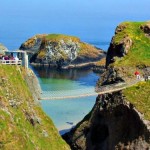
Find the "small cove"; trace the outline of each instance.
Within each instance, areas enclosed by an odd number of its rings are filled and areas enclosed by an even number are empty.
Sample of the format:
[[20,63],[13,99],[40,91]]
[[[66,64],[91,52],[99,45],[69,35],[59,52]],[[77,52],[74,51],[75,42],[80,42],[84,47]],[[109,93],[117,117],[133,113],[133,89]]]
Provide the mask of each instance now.
[[[43,92],[46,91],[55,91],[53,92],[60,91],[72,92],[75,91],[80,91],[80,89],[83,91],[87,91],[88,89],[92,89],[94,90],[95,85],[99,77],[99,75],[94,73],[89,69],[78,69],[62,70],[60,71],[56,69],[52,69],[45,66],[46,67],[40,66],[36,66],[32,67],[33,70],[37,76],[41,87]],[[45,112],[53,121],[57,129],[59,130],[60,134],[64,134],[67,130],[71,128],[84,118],[85,115],[89,113],[94,105],[95,104],[96,96],[89,96],[91,97],[86,97],[73,99],[53,100],[42,100],[41,103],[42,108]]]

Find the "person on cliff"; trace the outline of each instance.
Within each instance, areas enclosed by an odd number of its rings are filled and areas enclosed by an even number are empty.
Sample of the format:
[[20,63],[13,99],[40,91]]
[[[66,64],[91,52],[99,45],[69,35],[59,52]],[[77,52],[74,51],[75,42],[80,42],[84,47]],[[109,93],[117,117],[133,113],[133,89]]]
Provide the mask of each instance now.
[[14,59],[16,64],[18,64],[19,58],[18,59],[17,54]]
[[140,74],[137,70],[134,74],[136,75],[137,79],[140,79]]

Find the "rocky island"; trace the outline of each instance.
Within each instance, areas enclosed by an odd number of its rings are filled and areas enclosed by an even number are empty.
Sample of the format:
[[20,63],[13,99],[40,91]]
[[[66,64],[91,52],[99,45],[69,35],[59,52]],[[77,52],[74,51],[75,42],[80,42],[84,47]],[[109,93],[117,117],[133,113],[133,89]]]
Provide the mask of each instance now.
[[[150,149],[150,81],[137,81],[133,86],[129,87],[124,90],[98,95],[96,102],[93,108],[89,114],[68,133],[63,136],[73,150],[119,150],[123,149],[128,150],[146,150]],[[138,70],[141,74],[141,76],[150,75],[150,22],[124,22],[117,27],[115,33],[114,37],[113,37],[108,50],[106,61],[106,70],[97,84],[97,88],[105,85],[111,86],[111,84],[124,82],[129,84],[137,80],[134,74],[135,70]]]
[[55,66],[61,68],[70,68],[88,66],[93,65],[93,64],[106,56],[104,52],[102,50],[95,47],[89,44],[80,41],[80,39],[76,37],[59,34],[39,34],[41,35],[36,35],[32,37],[25,42],[20,46],[20,50],[24,50],[31,54],[30,62],[32,63],[39,64],[48,64],[51,66]]

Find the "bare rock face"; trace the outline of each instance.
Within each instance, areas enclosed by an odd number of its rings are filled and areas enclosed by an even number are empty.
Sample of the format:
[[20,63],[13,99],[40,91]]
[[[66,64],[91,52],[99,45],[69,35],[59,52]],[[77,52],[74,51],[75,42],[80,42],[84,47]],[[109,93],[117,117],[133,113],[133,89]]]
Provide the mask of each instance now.
[[105,57],[105,53],[101,50],[96,48],[93,46],[83,42],[81,42],[79,38],[71,36],[56,34],[44,34],[40,35],[37,35],[29,39],[21,45],[20,49],[26,51],[33,54],[31,56],[30,62],[46,64],[60,66],[74,65],[78,64],[85,63],[92,61],[97,61],[104,57]]
[[72,150],[119,150],[123,149],[128,150],[126,149],[135,150],[145,150],[150,148],[150,131],[143,121],[142,117],[139,115],[133,105],[127,102],[121,92],[117,92],[112,94],[99,95],[97,98],[96,103],[91,113],[86,116],[83,120],[83,121],[78,124],[70,133],[66,134],[63,136],[66,141],[71,145]]
[[122,24],[120,24],[120,25],[116,27],[115,34],[116,34],[122,31],[126,28],[126,26]]
[[143,25],[140,27],[144,32],[147,36],[150,36],[150,22],[148,22],[144,25]]
[[5,51],[9,51],[8,50],[4,45],[0,43],[0,54],[4,54]]
[[[150,121],[144,119],[144,118],[128,100],[121,90],[121,91],[104,94],[99,94],[97,98],[94,106],[90,113],[68,133],[62,136],[68,143],[71,146],[72,150],[150,150]],[[125,56],[129,54],[129,52],[133,45],[133,41],[131,39],[127,34],[127,32],[121,32],[126,29],[126,24],[120,24],[116,29],[115,36],[113,37],[109,47],[106,59],[106,69],[102,76],[97,84],[97,87],[104,85],[110,85],[110,84],[123,82],[127,83],[131,83],[136,79],[134,73],[136,68],[133,66],[119,66],[111,65],[115,60],[116,56],[120,58]],[[149,74],[149,68],[145,66],[144,68],[143,65],[139,73]],[[144,30],[148,31],[147,28]]]
[[126,28],[126,26],[121,24],[122,25],[120,25],[116,28],[115,35],[112,39],[112,40],[108,49],[106,61],[106,68],[111,62],[112,64],[115,60],[115,57],[122,57],[128,54],[129,51],[133,43],[129,36],[127,35],[123,36],[125,37],[123,38],[118,42],[120,43],[116,43],[114,39],[115,36],[121,32]]

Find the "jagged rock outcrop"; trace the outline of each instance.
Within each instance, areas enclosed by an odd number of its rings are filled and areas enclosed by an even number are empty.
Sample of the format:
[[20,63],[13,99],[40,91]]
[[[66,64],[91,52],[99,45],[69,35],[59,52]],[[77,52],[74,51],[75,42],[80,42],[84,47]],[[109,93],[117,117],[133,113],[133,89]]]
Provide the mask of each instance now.
[[[70,132],[63,135],[64,139],[68,142],[72,149],[73,150],[134,150],[146,150],[150,149],[150,117],[145,118],[145,111],[147,112],[150,106],[148,101],[150,100],[149,94],[150,90],[148,90],[150,86],[149,82],[145,82],[140,84],[143,86],[136,85],[136,87],[131,87],[131,89],[121,90],[117,92],[113,92],[105,94],[98,95],[96,102],[93,108],[89,114],[74,128]],[[135,70],[139,69],[142,76],[149,74],[149,68],[150,64],[149,59],[150,54],[148,50],[150,46],[150,42],[149,37],[145,36],[145,31],[140,27],[143,25],[145,26],[146,23],[131,23],[127,22],[122,24],[118,26],[116,30],[115,35],[112,39],[107,55],[106,60],[106,65],[107,69],[101,77],[97,84],[97,88],[103,85],[109,85],[115,83],[123,82],[127,83],[131,83],[137,79],[134,74]]]
[[[109,47],[108,49],[106,62],[106,66],[110,65],[109,64],[114,62],[115,61],[115,57],[123,57],[128,54],[129,51],[133,43],[131,38],[127,35],[123,35],[125,36],[121,39],[120,40],[120,41],[116,43],[115,38],[113,37]],[[123,24],[122,26],[122,24],[120,25],[116,28],[115,35],[115,36],[124,30],[127,27]]]
[[150,22],[145,23],[147,24],[141,25],[140,29],[141,28],[147,36],[150,36]]
[[0,54],[4,54],[5,51],[9,51],[8,50],[4,45],[0,43]]
[[31,38],[21,45],[20,49],[23,50],[25,50],[33,54],[30,60],[30,62],[46,64],[53,65],[55,65],[59,67],[71,65],[77,65],[82,63],[86,63],[100,60],[101,58],[105,57],[105,53],[101,50],[94,47],[86,43],[81,42],[79,38],[71,36],[62,35],[56,34],[52,34],[48,35],[37,35]]

